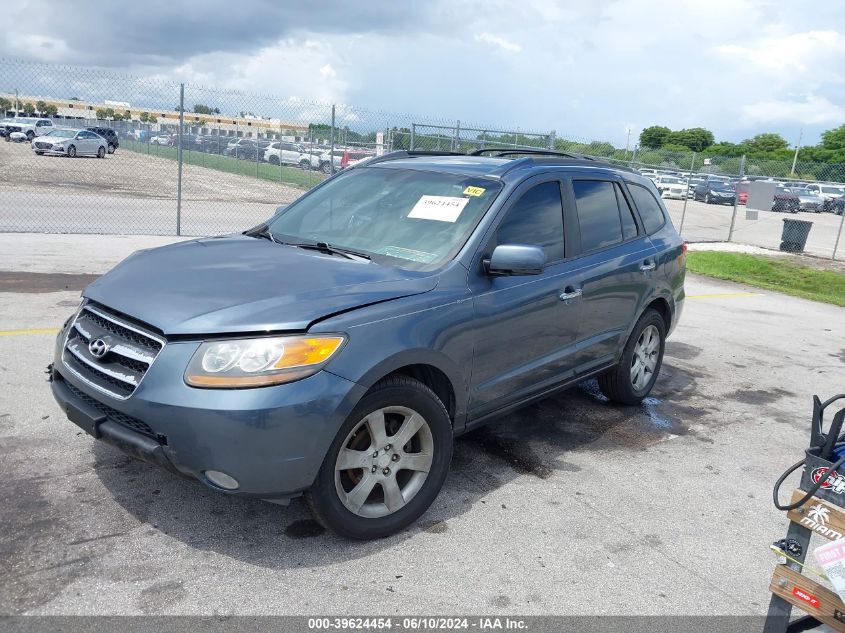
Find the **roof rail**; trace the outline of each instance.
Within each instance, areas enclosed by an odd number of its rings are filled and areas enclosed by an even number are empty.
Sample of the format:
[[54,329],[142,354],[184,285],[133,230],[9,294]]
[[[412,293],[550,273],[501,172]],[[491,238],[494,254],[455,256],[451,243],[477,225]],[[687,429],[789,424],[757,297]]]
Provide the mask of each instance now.
[[485,148],[473,151],[470,155],[479,156],[489,152],[496,152],[496,156],[521,155],[530,155],[553,156],[581,160],[597,160],[592,157],[581,154],[570,153],[544,149],[525,149],[503,148]]
[[441,151],[411,150],[396,150],[385,154],[367,159],[358,163],[363,166],[405,158],[419,156],[466,156],[467,154],[461,152]]

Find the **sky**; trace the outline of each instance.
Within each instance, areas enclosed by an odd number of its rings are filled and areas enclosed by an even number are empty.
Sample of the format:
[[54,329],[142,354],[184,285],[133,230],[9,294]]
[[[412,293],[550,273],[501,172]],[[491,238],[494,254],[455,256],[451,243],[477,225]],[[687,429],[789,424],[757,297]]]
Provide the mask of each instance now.
[[[225,90],[258,95],[278,95],[308,102],[342,103],[376,112],[403,113],[468,125],[555,132],[561,138],[608,141],[623,148],[630,128],[632,146],[642,127],[659,124],[675,129],[698,126],[712,130],[717,139],[737,142],[761,132],[778,132],[794,145],[802,128],[804,145],[818,143],[822,131],[845,123],[845,14],[837,1],[767,0],[594,0],[579,2],[479,0],[313,0],[309,2],[203,0],[130,2],[19,0],[4,7],[0,31],[0,57],[106,69],[87,72],[83,82],[74,74],[52,73],[50,86],[57,92],[81,91],[112,73],[150,77],[152,82],[178,82],[210,88],[207,92],[196,90],[185,100],[206,103]],[[14,90],[19,77],[4,78],[0,64],[0,93]],[[132,101],[143,97],[114,94],[113,99]],[[120,93],[122,84],[113,81],[110,90]]]

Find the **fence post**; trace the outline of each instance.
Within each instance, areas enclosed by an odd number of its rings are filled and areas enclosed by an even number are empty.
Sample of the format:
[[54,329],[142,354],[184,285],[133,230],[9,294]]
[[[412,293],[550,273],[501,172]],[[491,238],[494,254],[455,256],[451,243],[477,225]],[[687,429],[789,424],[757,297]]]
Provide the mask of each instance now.
[[556,132],[555,130],[552,130],[549,135],[549,147],[548,149],[553,151],[555,150]]
[[330,142],[331,148],[330,152],[330,156],[331,174],[335,173],[334,157],[335,145],[335,125],[336,109],[333,103],[331,111],[331,121]]
[[682,234],[685,216],[689,195],[690,183],[695,164],[696,153],[695,150],[692,154],[690,169],[690,173],[687,179],[687,188],[685,194],[684,202],[680,224],[679,230],[678,231],[679,235]]
[[843,228],[844,223],[845,225],[845,209],[842,209],[842,214],[840,222],[840,225],[833,251],[832,259],[836,259],[837,252],[839,243],[842,236]]
[[181,212],[182,194],[183,150],[184,112],[184,83],[180,83],[180,100],[179,127],[177,153],[177,162],[178,166],[177,179],[177,207],[176,230],[176,235],[181,237]]
[[460,120],[457,120],[455,130],[454,137],[451,150],[452,152],[456,152],[458,147],[460,132]]
[[[734,231],[736,215],[737,215],[738,203],[738,195],[735,195],[735,199],[734,204],[732,217],[729,232],[728,241],[731,242]],[[741,180],[744,174],[744,169],[746,160],[746,156],[742,155],[740,163],[739,178]]]
[[415,142],[415,123],[411,123],[410,141],[409,144],[409,151],[413,151],[414,150]]
[[628,166],[633,168],[633,166],[636,161],[637,154],[639,145],[637,144],[636,143],[633,149],[631,160]]

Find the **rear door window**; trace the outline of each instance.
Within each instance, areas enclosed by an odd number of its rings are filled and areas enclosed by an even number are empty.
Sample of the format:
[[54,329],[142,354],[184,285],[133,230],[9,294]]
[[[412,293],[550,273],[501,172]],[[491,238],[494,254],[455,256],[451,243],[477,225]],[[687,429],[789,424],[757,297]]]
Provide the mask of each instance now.
[[588,252],[614,245],[623,241],[623,233],[619,207],[614,183],[609,181],[591,180],[572,180],[576,203],[576,210],[579,221],[582,252]]
[[547,262],[554,262],[564,259],[563,211],[559,181],[551,181],[539,184],[525,192],[509,210],[497,231],[496,244],[524,244],[542,246],[546,255]]
[[642,220],[645,229],[648,234],[652,234],[664,226],[666,220],[661,206],[652,193],[644,187],[633,183],[629,183],[629,190]]

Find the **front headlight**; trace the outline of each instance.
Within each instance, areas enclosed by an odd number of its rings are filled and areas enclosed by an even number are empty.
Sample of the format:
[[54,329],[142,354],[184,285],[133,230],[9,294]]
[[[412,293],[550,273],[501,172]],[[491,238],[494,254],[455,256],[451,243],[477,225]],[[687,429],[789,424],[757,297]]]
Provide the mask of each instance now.
[[193,387],[216,388],[235,388],[268,386],[297,380],[317,373],[342,346],[346,339],[341,335],[297,335],[244,339],[235,339],[206,342],[199,347],[192,358],[185,373],[185,382]]

